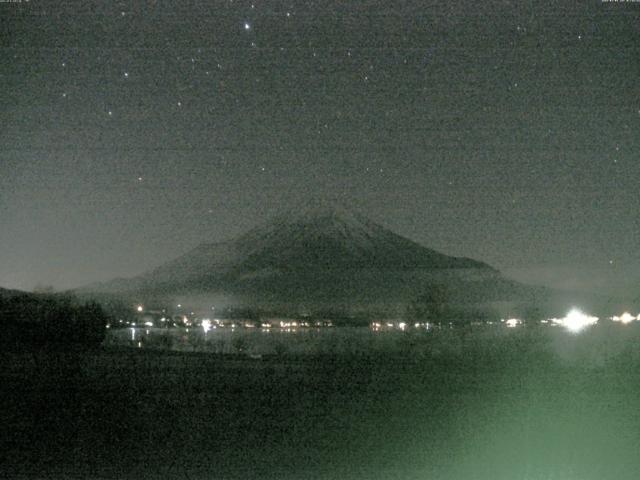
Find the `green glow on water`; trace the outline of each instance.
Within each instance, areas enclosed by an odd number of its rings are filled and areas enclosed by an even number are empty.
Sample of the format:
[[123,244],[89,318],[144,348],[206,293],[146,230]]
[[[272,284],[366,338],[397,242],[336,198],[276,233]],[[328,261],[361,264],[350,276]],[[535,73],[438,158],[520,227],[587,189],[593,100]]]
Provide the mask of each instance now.
[[[322,357],[283,355],[257,360],[222,357],[204,352],[193,354],[137,349],[86,353],[65,370],[58,361],[7,361],[2,382],[7,386],[4,405],[5,424],[18,435],[36,439],[4,452],[13,473],[27,465],[40,473],[56,468],[61,477],[140,478],[194,478],[318,479],[561,480],[636,480],[640,465],[637,447],[640,435],[640,377],[640,324],[598,323],[577,335],[560,328],[506,328],[429,332],[399,332],[389,336],[345,331],[346,338],[327,336]],[[291,336],[307,345],[309,336]],[[125,329],[122,334],[128,342],[131,332]]]

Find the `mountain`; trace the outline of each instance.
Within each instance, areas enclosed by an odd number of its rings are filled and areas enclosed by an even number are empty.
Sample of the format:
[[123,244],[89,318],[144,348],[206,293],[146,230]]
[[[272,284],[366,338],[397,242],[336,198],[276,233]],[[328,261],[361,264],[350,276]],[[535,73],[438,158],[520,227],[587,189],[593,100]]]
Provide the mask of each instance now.
[[94,285],[85,289],[93,292],[134,294],[137,298],[175,298],[194,297],[224,305],[247,305],[271,308],[352,309],[372,308],[397,310],[435,284],[446,286],[448,300],[459,305],[470,305],[544,296],[546,289],[525,286],[504,278],[497,270],[482,262],[467,258],[445,255],[392,232],[355,212],[335,204],[322,201],[312,201],[302,207],[278,215],[267,222],[230,241],[202,244],[182,256],[137,277]]

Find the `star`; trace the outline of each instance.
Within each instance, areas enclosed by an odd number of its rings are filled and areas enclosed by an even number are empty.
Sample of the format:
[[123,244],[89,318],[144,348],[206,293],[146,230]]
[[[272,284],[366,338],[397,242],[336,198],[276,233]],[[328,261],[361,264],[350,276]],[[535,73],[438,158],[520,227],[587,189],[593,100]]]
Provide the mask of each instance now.
[[249,30],[251,29],[251,25],[247,22],[244,23],[244,28],[245,30]]
[[125,77],[123,78],[128,78],[129,76],[128,72],[124,72],[123,76]]
[[112,116],[113,114],[114,113],[110,110],[107,112],[109,116]]

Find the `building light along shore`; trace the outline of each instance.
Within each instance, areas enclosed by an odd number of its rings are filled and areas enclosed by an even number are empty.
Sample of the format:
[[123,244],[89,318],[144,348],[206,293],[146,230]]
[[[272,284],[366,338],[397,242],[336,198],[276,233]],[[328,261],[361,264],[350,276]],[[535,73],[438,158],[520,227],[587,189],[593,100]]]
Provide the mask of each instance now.
[[639,320],[640,320],[640,314],[636,317],[635,317],[628,312],[624,312],[621,316],[615,316],[611,317],[611,321],[618,322],[624,324],[628,324],[634,321]]
[[522,325],[522,320],[515,318],[511,318],[506,320],[502,320],[506,325],[506,326],[510,328],[514,328],[520,325]]
[[594,325],[599,321],[598,317],[590,316],[585,314],[579,310],[574,308],[563,318],[557,319],[555,318],[550,320],[553,324],[560,325],[572,332],[577,333],[590,326]]

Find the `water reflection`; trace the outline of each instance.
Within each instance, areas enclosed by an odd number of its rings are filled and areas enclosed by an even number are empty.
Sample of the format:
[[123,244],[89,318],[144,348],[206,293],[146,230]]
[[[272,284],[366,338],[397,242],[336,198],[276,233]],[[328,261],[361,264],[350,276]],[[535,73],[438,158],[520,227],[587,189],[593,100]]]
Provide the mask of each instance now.
[[112,328],[107,331],[105,344],[115,346],[127,346],[135,348],[223,354],[264,355],[322,355],[345,354],[371,355],[391,353],[414,356],[451,353],[458,355],[469,349],[483,349],[486,356],[504,340],[508,343],[516,338],[526,342],[547,342],[558,356],[572,358],[581,351],[599,352],[600,357],[607,359],[605,350],[612,347],[618,336],[636,335],[638,322],[607,321],[598,323],[596,318],[573,310],[563,319],[550,319],[547,325],[532,326],[517,319],[511,319],[495,324],[468,325],[463,327],[439,326],[426,323],[399,324],[383,321],[374,322],[368,327],[303,327],[299,325],[246,327],[238,323],[223,326],[205,321],[196,327],[149,328],[131,327],[124,329]]

